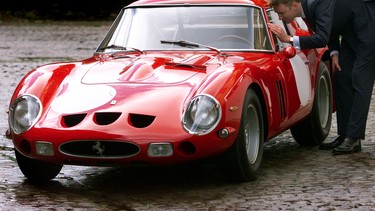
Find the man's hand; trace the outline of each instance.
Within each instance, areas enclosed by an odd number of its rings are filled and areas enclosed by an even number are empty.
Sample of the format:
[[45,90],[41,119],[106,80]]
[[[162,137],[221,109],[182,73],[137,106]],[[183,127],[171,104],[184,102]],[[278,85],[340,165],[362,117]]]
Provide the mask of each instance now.
[[277,36],[279,40],[283,42],[288,43],[290,42],[290,36],[286,34],[286,33],[281,26],[277,24],[267,23],[268,26],[271,31]]
[[336,70],[341,71],[341,68],[339,64],[339,55],[337,54],[335,54],[331,56],[332,64],[332,70]]

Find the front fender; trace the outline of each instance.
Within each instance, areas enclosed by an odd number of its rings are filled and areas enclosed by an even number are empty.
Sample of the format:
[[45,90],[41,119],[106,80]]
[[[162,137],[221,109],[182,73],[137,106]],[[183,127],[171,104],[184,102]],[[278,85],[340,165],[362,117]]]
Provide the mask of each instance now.
[[240,126],[244,97],[248,88],[249,88],[251,84],[255,82],[251,76],[251,71],[254,71],[256,68],[249,65],[240,64],[230,65],[225,65],[216,71],[210,74],[203,82],[196,91],[195,95],[203,93],[213,96],[218,100],[222,107],[222,119],[218,125],[216,130],[220,130],[221,128],[225,128],[229,129],[232,133],[231,137],[226,144],[230,145],[234,142],[237,135],[239,126]]
[[77,69],[78,63],[58,63],[54,64],[45,65],[32,70],[23,77],[17,86],[13,94],[10,103],[9,107],[13,102],[16,99],[20,96],[26,94],[30,94],[38,97],[42,103],[44,105],[51,101],[55,96],[58,92],[59,89],[63,89],[64,86],[62,85],[72,73]]

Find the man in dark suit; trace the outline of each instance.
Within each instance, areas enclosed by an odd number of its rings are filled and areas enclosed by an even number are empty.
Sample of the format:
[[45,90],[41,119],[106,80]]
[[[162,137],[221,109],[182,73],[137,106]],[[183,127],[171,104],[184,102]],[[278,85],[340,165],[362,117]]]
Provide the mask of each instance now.
[[360,0],[338,0],[335,5],[331,35],[329,46],[332,62],[332,67],[334,71],[334,93],[336,105],[336,111],[338,131],[338,136],[333,142],[321,145],[319,149],[333,149],[332,153],[336,155],[357,152],[361,150],[361,139],[365,138],[366,125],[375,77],[375,6],[375,2]]
[[303,50],[304,49],[318,48],[325,47],[328,43],[330,35],[332,25],[334,4],[334,0],[268,0],[270,5],[279,16],[280,20],[282,20],[286,23],[290,23],[294,18],[299,17],[305,18],[305,19],[310,26],[314,32],[314,34],[310,36],[296,36],[292,37],[286,34],[282,27],[276,24],[269,23],[268,26],[271,31],[277,36],[279,40],[283,42],[290,43],[295,47]]
[[366,125],[375,76],[375,0],[269,0],[270,4],[279,15],[280,18],[287,23],[291,22],[295,17],[304,17],[313,29],[315,34],[308,37],[302,37],[292,38],[285,33],[280,26],[273,24],[269,24],[270,30],[283,42],[293,41],[293,45],[302,49],[324,47],[327,43],[328,37],[330,37],[329,46],[331,53],[332,63],[332,67],[334,71],[334,93],[337,111],[338,136],[333,142],[321,145],[319,149],[332,149],[335,155],[357,152],[361,150],[361,141],[365,136]]

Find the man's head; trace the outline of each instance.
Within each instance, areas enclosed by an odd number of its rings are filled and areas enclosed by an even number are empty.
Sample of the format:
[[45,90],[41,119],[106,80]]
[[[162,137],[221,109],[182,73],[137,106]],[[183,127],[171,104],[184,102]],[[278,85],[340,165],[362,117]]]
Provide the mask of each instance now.
[[301,0],[268,0],[270,6],[273,7],[274,11],[279,14],[279,19],[285,21],[283,22],[290,23],[296,17],[301,17],[302,15],[302,11]]

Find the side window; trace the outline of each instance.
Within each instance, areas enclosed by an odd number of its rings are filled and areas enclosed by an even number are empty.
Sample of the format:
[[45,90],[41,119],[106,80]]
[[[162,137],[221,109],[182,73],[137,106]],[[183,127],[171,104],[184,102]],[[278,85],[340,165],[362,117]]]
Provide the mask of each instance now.
[[260,9],[254,9],[253,17],[254,33],[254,43],[255,49],[270,50],[272,49],[271,45],[270,40],[267,33],[267,27],[265,23]]
[[[284,30],[288,34],[289,34],[289,30],[285,28],[285,26],[284,22],[279,19],[278,14],[271,9],[267,10],[267,15],[270,22],[273,23],[280,25]],[[290,44],[281,42],[274,33],[271,33],[273,37],[274,42],[277,51],[281,50],[287,46],[291,45]]]

